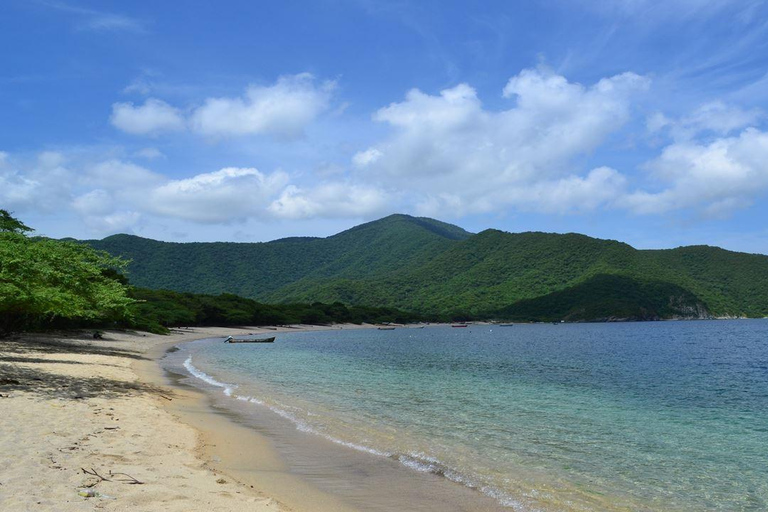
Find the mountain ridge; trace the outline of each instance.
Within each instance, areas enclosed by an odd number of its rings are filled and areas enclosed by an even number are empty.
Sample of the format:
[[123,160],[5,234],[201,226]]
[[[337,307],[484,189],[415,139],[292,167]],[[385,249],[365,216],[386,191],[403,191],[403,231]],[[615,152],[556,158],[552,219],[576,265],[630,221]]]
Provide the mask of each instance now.
[[[199,293],[231,293],[272,303],[317,302],[386,307],[471,318],[513,315],[514,311],[539,311],[539,316],[549,318],[542,308],[547,304],[567,316],[584,321],[583,315],[561,304],[566,300],[579,301],[591,315],[640,319],[676,317],[729,316],[767,316],[768,308],[768,256],[736,252],[705,245],[641,251],[622,241],[597,239],[579,233],[509,232],[489,228],[473,235],[459,227],[433,219],[397,214],[353,227],[326,238],[296,237],[256,243],[204,242],[172,243],[121,234],[83,243],[132,260],[128,274],[133,285]],[[615,297],[615,312],[610,303],[592,298],[592,294]],[[632,306],[619,299],[624,288],[633,298]]]

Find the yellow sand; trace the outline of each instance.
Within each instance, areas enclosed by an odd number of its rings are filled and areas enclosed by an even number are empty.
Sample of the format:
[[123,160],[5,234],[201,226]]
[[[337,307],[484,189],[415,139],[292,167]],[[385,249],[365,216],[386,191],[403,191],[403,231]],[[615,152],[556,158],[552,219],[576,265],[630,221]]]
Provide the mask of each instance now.
[[[78,511],[82,510],[201,511],[264,511],[306,509],[302,504],[322,501],[322,494],[292,481],[266,446],[259,451],[259,439],[250,439],[251,460],[261,463],[265,486],[283,491],[282,504],[259,492],[260,473],[254,471],[252,480],[241,484],[216,469],[215,445],[196,429],[179,421],[176,412],[202,407],[199,395],[166,387],[154,361],[170,343],[219,335],[242,335],[246,330],[216,328],[175,331],[171,336],[108,332],[103,340],[94,340],[89,334],[31,335],[0,340],[0,509],[5,512],[33,510]],[[332,498],[327,497],[325,509],[337,508]],[[200,416],[212,421],[224,421],[206,412]],[[83,497],[79,492],[90,490],[97,496]],[[221,450],[232,449],[222,444]]]

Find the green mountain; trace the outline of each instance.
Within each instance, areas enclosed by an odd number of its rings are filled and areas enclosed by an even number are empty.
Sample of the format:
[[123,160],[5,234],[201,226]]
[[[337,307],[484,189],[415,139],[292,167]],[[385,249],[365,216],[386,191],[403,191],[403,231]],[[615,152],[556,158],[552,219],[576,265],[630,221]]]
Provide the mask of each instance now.
[[130,260],[128,272],[132,284],[141,287],[200,293],[231,293],[250,298],[264,299],[271,293],[287,285],[305,280],[315,281],[330,278],[362,279],[388,274],[407,267],[418,266],[448,248],[453,242],[468,238],[471,234],[455,226],[434,220],[393,214],[381,220],[360,225],[328,238],[289,238],[263,243],[168,243],[127,235],[114,235],[101,240],[86,241],[90,246]]
[[393,308],[461,318],[503,318],[527,320],[583,320],[629,318],[640,319],[715,316],[768,316],[768,256],[737,253],[707,246],[687,247],[669,250],[638,250],[618,241],[594,239],[580,234],[516,233],[489,230],[473,235],[457,227],[431,219],[394,215],[324,238],[292,238],[263,243],[166,243],[121,234],[87,244],[133,261],[128,268],[130,281],[137,286],[203,293],[232,293],[268,302],[342,302],[346,304]]

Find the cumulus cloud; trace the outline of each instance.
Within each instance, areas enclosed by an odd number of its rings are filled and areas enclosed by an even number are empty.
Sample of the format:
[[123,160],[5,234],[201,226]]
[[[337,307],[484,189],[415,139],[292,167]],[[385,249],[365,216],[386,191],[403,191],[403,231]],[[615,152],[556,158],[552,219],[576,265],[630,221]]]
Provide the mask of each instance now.
[[253,134],[266,134],[288,139],[296,138],[302,135],[305,127],[321,113],[327,110],[335,87],[335,82],[327,81],[319,84],[309,72],[296,75],[282,76],[271,86],[250,86],[242,97],[228,98],[210,98],[192,114],[191,123],[194,130],[208,136],[235,136]]
[[6,153],[0,154],[0,206],[24,213],[37,212],[54,212],[58,215],[75,215],[95,234],[101,236],[121,231],[130,231],[139,224],[156,223],[163,219],[201,224],[226,224],[252,219],[286,218],[295,219],[322,217],[330,218],[367,216],[381,212],[391,203],[389,194],[380,189],[337,178],[315,186],[301,187],[292,182],[291,176],[280,170],[268,173],[252,168],[229,167],[214,171],[173,179],[132,162],[113,158],[101,159],[74,151],[69,153],[42,152],[16,166],[16,159]]
[[63,166],[65,158],[60,153],[47,151],[39,154],[35,160],[28,165],[21,167],[12,162],[10,155],[4,152],[0,160],[0,202],[3,208],[22,211],[39,210],[47,212],[55,211],[70,199],[70,193],[69,184],[73,178],[71,172]]
[[384,211],[391,202],[391,198],[386,191],[374,187],[347,183],[337,182],[323,184],[307,189],[303,189],[292,185],[286,188],[278,198],[270,204],[269,211],[276,217],[293,219],[323,217],[357,217],[366,216]]
[[163,176],[136,164],[116,159],[111,159],[83,166],[84,170],[79,176],[79,182],[83,185],[116,190],[125,192],[144,189],[157,185],[165,180]]
[[135,135],[154,135],[162,132],[179,131],[185,128],[184,118],[180,110],[158,99],[148,98],[142,106],[136,106],[132,103],[115,103],[112,107],[111,124],[117,128],[127,133]]
[[[503,90],[503,96],[515,102],[508,110],[495,111],[484,108],[474,89],[465,83],[433,95],[415,89],[408,92],[404,101],[391,104],[375,113],[374,120],[390,125],[393,133],[387,139],[355,155],[352,164],[368,176],[374,176],[387,184],[402,184],[405,178],[410,191],[421,196],[420,208],[435,215],[456,215],[497,210],[509,206],[542,211],[569,211],[595,208],[611,195],[600,194],[594,185],[600,183],[614,192],[625,184],[617,172],[597,169],[582,174],[574,172],[573,160],[591,152],[625,124],[630,117],[632,98],[648,88],[649,80],[633,73],[626,73],[603,79],[590,87],[571,82],[549,70],[523,70],[509,80]],[[591,190],[599,193],[586,200],[583,190]]]
[[643,214],[658,214],[680,209],[693,208],[710,215],[720,216],[725,215],[736,209],[750,205],[753,199],[768,190],[768,133],[749,127],[737,136],[719,138],[707,144],[688,141],[674,143],[665,148],[660,156],[646,165],[653,178],[667,186],[658,192],[638,191],[627,196],[624,202],[625,206],[635,212]]
[[141,220],[141,213],[137,211],[121,210],[116,202],[116,198],[110,193],[102,189],[96,189],[73,198],[72,205],[73,209],[81,218],[85,224],[94,233],[110,233],[131,231],[134,226]]
[[188,179],[172,180],[155,188],[149,193],[147,207],[158,213],[172,217],[201,222],[218,223],[259,215],[267,202],[288,184],[288,175],[280,171],[270,174],[264,174],[254,168],[226,168],[215,172],[200,174]]

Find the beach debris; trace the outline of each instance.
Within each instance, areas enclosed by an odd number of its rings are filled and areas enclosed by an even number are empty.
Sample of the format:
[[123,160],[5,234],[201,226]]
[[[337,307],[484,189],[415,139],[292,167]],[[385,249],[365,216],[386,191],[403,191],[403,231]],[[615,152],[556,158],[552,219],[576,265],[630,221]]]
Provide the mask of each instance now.
[[223,478],[218,478],[216,481],[217,484],[224,484],[228,482]]
[[143,485],[145,482],[140,481],[134,477],[126,473],[120,472],[112,472],[110,469],[109,474],[112,477],[119,476],[123,476],[128,478],[130,480],[121,479],[117,480],[117,481],[133,485]]
[[114,497],[103,494],[91,488],[86,488],[78,490],[78,495],[87,498],[115,499]]
[[110,481],[110,479],[106,478],[99,474],[98,474],[94,468],[91,468],[90,471],[85,469],[81,467],[81,471],[85,474],[87,474],[96,477],[100,479],[100,481]]
[[115,479],[114,481],[125,483],[133,485],[143,485],[143,482],[130,475],[126,473],[120,472],[114,472],[110,470],[108,472],[108,476],[112,478],[107,478],[101,475],[93,468],[87,470],[81,467],[81,471],[85,474],[90,475],[99,479],[96,483],[86,486],[88,487],[92,487],[102,481],[106,481],[111,482],[114,477],[118,476],[127,477],[125,478]]

